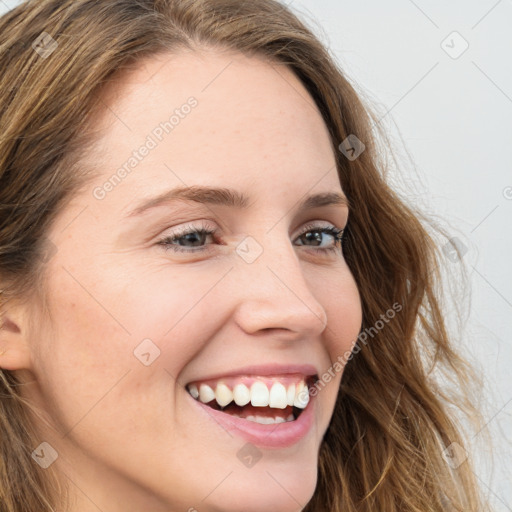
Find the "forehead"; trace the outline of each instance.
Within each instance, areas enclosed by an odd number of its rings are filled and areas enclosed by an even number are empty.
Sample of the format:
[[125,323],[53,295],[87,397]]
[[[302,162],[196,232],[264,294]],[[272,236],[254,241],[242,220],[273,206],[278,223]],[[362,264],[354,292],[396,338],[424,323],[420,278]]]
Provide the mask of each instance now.
[[134,151],[153,138],[154,145],[128,179],[134,184],[145,178],[143,187],[155,188],[146,182],[155,182],[157,177],[170,176],[169,168],[182,183],[171,181],[173,185],[221,185],[227,180],[248,187],[262,180],[312,187],[314,181],[325,176],[324,185],[339,186],[336,173],[332,172],[335,162],[329,134],[318,108],[303,85],[289,68],[282,64],[259,57],[248,57],[236,52],[211,51],[158,55],[142,61],[105,90],[102,99],[106,107],[100,124],[101,136],[92,156],[105,172],[105,176],[126,163]]

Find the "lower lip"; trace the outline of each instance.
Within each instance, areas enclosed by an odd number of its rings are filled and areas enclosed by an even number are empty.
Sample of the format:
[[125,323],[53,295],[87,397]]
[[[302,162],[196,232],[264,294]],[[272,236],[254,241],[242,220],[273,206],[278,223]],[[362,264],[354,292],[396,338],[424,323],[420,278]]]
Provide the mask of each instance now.
[[193,398],[187,393],[190,398],[207,413],[210,418],[222,426],[226,431],[236,434],[255,445],[267,448],[283,448],[294,445],[304,438],[311,429],[313,424],[314,410],[314,399],[310,397],[309,403],[296,420],[282,423],[268,424],[261,424],[233,416],[216,410]]

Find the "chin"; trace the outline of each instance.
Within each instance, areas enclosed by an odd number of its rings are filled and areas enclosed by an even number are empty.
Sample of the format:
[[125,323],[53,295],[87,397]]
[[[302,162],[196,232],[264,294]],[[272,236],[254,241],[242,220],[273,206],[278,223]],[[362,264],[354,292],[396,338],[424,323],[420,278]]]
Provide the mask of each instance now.
[[[318,462],[316,458],[309,463],[300,465],[283,460],[283,464],[258,464],[250,469],[240,469],[234,467],[232,471],[220,485],[216,484],[204,494],[212,493],[203,502],[204,510],[220,512],[298,512],[304,508],[313,496],[317,482],[317,472]],[[202,512],[202,508],[198,506],[196,512]],[[194,512],[193,508],[190,512]]]

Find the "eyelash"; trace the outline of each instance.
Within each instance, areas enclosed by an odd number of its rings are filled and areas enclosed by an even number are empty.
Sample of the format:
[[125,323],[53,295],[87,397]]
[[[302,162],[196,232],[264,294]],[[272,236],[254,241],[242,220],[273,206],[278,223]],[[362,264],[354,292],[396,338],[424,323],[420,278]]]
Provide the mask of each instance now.
[[[201,235],[215,235],[218,229],[212,229],[205,225],[198,227],[188,226],[176,233],[159,240],[156,244],[164,246],[165,250],[171,250],[177,253],[193,253],[204,252],[205,248],[182,248],[175,243],[186,236],[192,234]],[[316,232],[324,234],[328,234],[333,237],[335,242],[333,247],[323,248],[313,248],[313,251],[327,255],[338,251],[338,244],[342,244],[344,229],[339,229],[335,227],[324,227],[312,224],[307,224],[297,238],[298,238],[310,232]]]

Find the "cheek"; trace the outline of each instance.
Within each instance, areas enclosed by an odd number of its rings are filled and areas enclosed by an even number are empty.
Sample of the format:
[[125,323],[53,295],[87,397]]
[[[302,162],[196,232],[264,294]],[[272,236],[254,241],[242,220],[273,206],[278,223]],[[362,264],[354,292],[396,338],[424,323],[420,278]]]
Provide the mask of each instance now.
[[67,288],[52,292],[51,307],[51,321],[41,328],[37,338],[38,354],[34,361],[35,370],[46,407],[52,410],[52,416],[58,424],[58,431],[65,431],[80,419],[131,366],[130,357],[130,339],[120,326],[79,287],[70,283]]
[[[60,270],[58,264],[48,285],[47,293],[51,315],[51,324],[40,343],[36,343],[38,351],[36,370],[44,380],[46,375],[49,381],[64,380],[80,375],[87,375],[86,381],[90,383],[95,376],[114,375],[134,365],[144,366],[148,359],[161,363],[175,374],[200,347],[195,347],[194,340],[204,339],[202,333],[205,315],[211,315],[212,304],[202,300],[220,277],[215,273],[207,273],[198,269],[193,274],[177,267],[171,273],[168,266],[155,266],[143,273],[133,266],[123,266],[122,261],[116,264],[97,257],[98,263],[96,268],[89,265]],[[171,353],[172,357],[159,357]],[[104,269],[116,269],[110,273]]]
[[193,280],[190,274],[178,269],[172,272],[160,267],[142,273],[140,267],[124,265],[122,261],[115,262],[103,257],[96,268],[89,266],[54,273],[49,287],[48,294],[56,340],[47,351],[67,353],[67,357],[88,367],[95,365],[103,369],[124,365],[134,358],[134,350],[143,342],[149,340],[157,346],[162,340],[170,337],[189,323],[195,309],[209,287],[213,286],[216,275],[202,280],[198,274]]
[[62,368],[69,367],[81,373],[95,369],[101,370],[126,364],[130,338],[123,325],[116,321],[110,312],[75,283],[70,283],[60,291],[53,291],[51,309],[52,313],[51,332],[51,342],[44,345],[47,351],[44,355],[45,360],[51,359],[54,364],[59,364]]
[[122,289],[123,303],[122,317],[127,318],[131,334],[130,338],[132,345],[131,351],[139,352],[139,345],[152,347],[158,357],[157,362],[169,370],[172,375],[177,377],[181,370],[196,354],[202,350],[217,328],[222,325],[225,308],[216,285],[222,276],[221,272],[198,268],[192,269],[170,269],[166,264],[133,279]]
[[361,298],[355,281],[347,266],[345,266],[338,280],[326,280],[324,286],[321,291],[322,294],[320,299],[326,310],[328,321],[326,329],[326,339],[328,339],[328,349],[332,361],[336,360],[339,356],[343,356],[347,350],[350,350],[356,340],[362,325],[362,311]]
[[[174,318],[169,316],[169,306],[158,309],[144,300],[144,295],[138,295],[133,301],[119,302],[119,291],[103,282],[101,305],[83,287],[99,296],[101,292],[83,279],[80,285],[71,279],[63,280],[55,279],[49,289],[51,322],[41,331],[35,369],[38,385],[36,401],[41,401],[42,407],[48,414],[52,426],[65,439],[84,447],[92,456],[108,458],[112,463],[123,459],[124,443],[113,443],[112,434],[122,439],[137,439],[151,431],[163,439],[173,415],[173,381],[170,375],[176,374],[183,363],[183,351],[178,347],[169,352],[175,356],[167,357],[168,351],[162,346],[161,357],[155,357],[154,346],[146,344],[152,338],[157,339],[163,323],[168,331]],[[147,366],[144,353],[149,351],[151,360]],[[136,350],[144,342],[144,351]],[[90,442],[94,432],[94,444]],[[129,334],[120,324],[128,328]]]
[[362,309],[360,296],[356,283],[346,267],[340,279],[327,281],[319,297],[326,310],[328,321],[325,333],[326,347],[330,361],[327,366],[322,369],[323,373],[319,375],[319,380],[311,392],[316,396],[322,395],[329,403],[329,411],[333,410],[345,366],[361,328],[362,322]]

